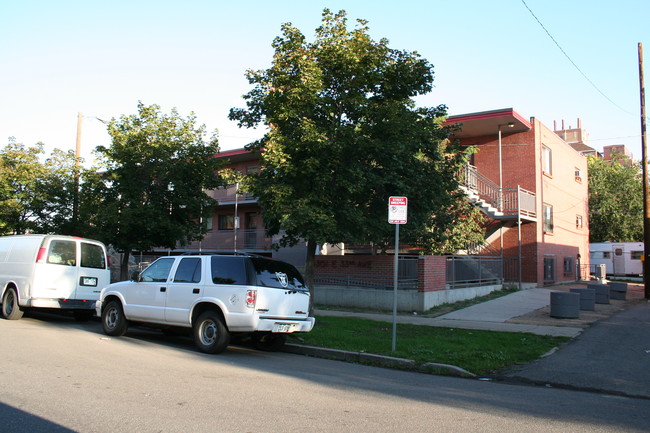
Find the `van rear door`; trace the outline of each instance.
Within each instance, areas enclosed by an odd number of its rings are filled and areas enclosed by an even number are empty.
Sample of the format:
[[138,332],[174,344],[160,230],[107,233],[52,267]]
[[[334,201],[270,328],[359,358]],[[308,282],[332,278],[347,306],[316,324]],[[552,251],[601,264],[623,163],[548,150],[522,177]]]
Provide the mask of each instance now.
[[74,299],[76,290],[77,268],[77,241],[70,239],[59,239],[46,237],[38,252],[37,261],[35,266],[32,292],[31,297],[35,299]]
[[34,274],[34,286],[32,290],[32,298],[50,299],[57,300],[60,307],[69,308],[92,308],[92,304],[84,305],[81,300],[94,301],[98,299],[100,290],[110,283],[110,272],[107,268],[105,248],[102,244],[85,240],[69,238],[46,238],[39,251]]
[[85,240],[78,240],[79,248],[79,259],[78,274],[76,280],[76,290],[74,299],[97,300],[100,292],[102,288],[110,284],[110,272],[107,267],[106,251],[103,245]]

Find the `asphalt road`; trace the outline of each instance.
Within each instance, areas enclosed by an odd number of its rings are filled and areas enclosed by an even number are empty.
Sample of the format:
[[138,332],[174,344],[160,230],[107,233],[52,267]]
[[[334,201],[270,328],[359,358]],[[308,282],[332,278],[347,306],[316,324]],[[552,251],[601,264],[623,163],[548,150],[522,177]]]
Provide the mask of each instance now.
[[196,351],[191,340],[183,337],[164,338],[160,333],[132,328],[126,337],[110,338],[102,334],[98,322],[76,323],[72,319],[33,314],[18,321],[0,321],[0,432],[353,432],[644,432],[650,430],[650,400],[550,388],[525,386],[438,376],[359,365],[284,353],[265,353],[242,347],[231,347],[221,355],[206,355]]

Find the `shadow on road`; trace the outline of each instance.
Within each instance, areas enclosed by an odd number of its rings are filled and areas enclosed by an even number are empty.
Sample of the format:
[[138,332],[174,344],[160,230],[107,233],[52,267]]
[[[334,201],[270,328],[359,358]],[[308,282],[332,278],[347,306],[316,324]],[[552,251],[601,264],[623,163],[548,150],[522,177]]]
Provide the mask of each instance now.
[[0,402],[0,425],[2,425],[2,433],[44,432],[53,433],[75,433],[74,430],[69,429],[58,424],[54,423],[35,415],[26,412]]

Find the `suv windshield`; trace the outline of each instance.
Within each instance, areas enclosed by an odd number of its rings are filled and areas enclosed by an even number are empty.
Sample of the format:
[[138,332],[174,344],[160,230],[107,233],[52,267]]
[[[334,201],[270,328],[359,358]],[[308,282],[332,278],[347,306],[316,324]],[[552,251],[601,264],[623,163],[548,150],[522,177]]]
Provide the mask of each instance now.
[[302,290],[307,290],[302,277],[296,268],[287,263],[258,257],[251,257],[250,259],[254,266],[257,278],[257,285],[278,288],[286,288]]

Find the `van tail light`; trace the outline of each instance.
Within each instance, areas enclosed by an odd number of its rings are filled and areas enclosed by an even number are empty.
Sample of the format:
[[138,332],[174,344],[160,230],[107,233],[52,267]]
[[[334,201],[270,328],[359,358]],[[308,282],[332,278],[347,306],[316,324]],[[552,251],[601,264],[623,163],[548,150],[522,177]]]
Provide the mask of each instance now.
[[46,259],[47,252],[46,248],[40,248],[38,251],[37,257],[36,260],[37,263],[44,263]]
[[246,295],[246,306],[249,308],[255,308],[257,295],[257,291],[255,290],[247,290]]

